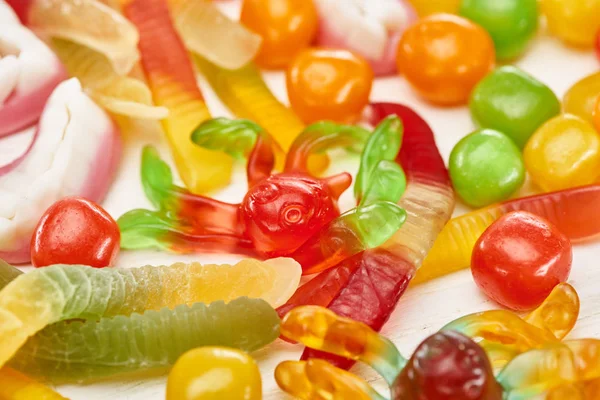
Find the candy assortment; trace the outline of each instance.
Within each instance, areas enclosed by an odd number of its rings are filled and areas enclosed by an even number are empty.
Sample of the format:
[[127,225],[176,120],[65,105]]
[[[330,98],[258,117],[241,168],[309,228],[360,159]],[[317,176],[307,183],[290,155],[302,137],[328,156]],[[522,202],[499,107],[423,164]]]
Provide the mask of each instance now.
[[[166,378],[166,399],[262,399],[265,382],[273,378],[257,367],[285,346],[306,345],[300,361],[286,360],[275,367],[274,378],[282,391],[301,399],[447,400],[596,399],[600,391],[600,338],[568,338],[588,297],[580,298],[569,276],[580,264],[573,244],[594,239],[600,232],[597,205],[600,200],[600,80],[597,74],[573,78],[562,100],[538,77],[507,63],[524,56],[539,35],[553,35],[569,46],[600,51],[600,3],[596,0],[504,0],[498,3],[480,0],[241,0],[231,3],[201,0],[0,0],[0,147],[27,136],[31,140],[0,166],[0,399],[63,399],[48,383],[55,385],[141,379],[160,373]],[[468,281],[502,309],[477,312],[441,322],[406,358],[381,332],[406,291],[419,284],[470,267]],[[450,147],[437,143],[432,127],[421,114],[451,112],[439,107],[456,107],[452,114],[469,112],[474,126]],[[147,203],[117,208],[103,197],[125,188],[120,180],[113,184],[123,154],[128,165],[140,165],[141,185],[129,178],[127,184],[144,192]],[[388,102],[375,102],[373,90],[395,75],[426,105],[411,107],[391,89]],[[189,260],[127,269],[125,258],[141,250]],[[348,370],[356,361],[370,365],[389,386],[385,395]],[[226,187],[244,162],[247,188],[237,201],[214,191]],[[188,261],[207,252],[243,256],[231,265]],[[222,117],[214,105],[217,97],[236,118]],[[456,201],[472,210],[451,219]],[[354,205],[349,208],[344,194],[353,182]],[[24,271],[7,263],[33,265],[36,269]],[[354,171],[338,160],[358,160]],[[451,150],[446,164],[439,149]],[[277,75],[280,87],[269,86]],[[239,21],[231,7],[239,6]],[[535,194],[522,196],[527,186]]]

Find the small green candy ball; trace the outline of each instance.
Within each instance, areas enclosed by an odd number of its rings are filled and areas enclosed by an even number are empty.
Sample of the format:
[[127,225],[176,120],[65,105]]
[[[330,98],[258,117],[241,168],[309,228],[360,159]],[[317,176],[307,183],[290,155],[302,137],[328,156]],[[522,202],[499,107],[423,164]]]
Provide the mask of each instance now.
[[520,150],[509,137],[500,132],[489,129],[482,129],[468,135],[458,142],[451,152],[449,166],[450,176],[456,192],[464,202],[473,207],[483,207],[507,199],[522,186],[525,178],[525,171],[524,162]]
[[481,80],[472,92],[469,105],[473,120],[481,128],[494,129],[507,135],[522,149],[533,134],[543,123],[560,113],[561,105],[557,97],[551,89],[527,73],[513,66],[504,66],[498,68]]
[[537,0],[462,0],[459,13],[463,17],[467,18],[480,25],[489,32],[495,44],[497,60],[509,60],[520,56],[524,51],[537,30],[539,14]]

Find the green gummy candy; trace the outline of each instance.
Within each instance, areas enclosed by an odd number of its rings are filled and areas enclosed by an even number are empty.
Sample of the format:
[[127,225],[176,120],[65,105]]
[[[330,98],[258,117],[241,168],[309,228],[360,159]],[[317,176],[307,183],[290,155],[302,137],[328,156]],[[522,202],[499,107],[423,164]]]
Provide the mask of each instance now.
[[151,146],[145,146],[142,151],[141,178],[144,191],[147,197],[154,206],[158,208],[164,208],[172,197],[169,191],[173,184],[173,176],[170,168],[160,157],[157,150]]
[[381,160],[373,170],[368,180],[369,184],[364,196],[361,200],[361,205],[371,204],[378,201],[387,201],[393,203],[397,203],[400,199],[406,188],[407,182],[403,169],[394,161]]
[[407,215],[405,210],[394,203],[384,201],[380,201],[369,205],[358,207],[355,212],[351,215],[351,221],[362,240],[366,249],[374,248],[382,244],[390,238],[393,234],[399,230],[406,220]]
[[222,300],[206,305],[199,302],[190,307],[183,305],[174,308],[116,317],[90,321],[61,322],[46,328],[28,340],[11,361],[10,366],[27,374],[57,383],[80,382],[136,372],[141,373],[164,369],[172,365],[184,352],[200,346],[223,346],[236,348],[246,351],[254,351],[274,341],[279,335],[279,319],[275,310],[265,300],[242,297],[225,304]]
[[552,90],[523,71],[513,66],[505,66],[497,69],[491,73],[478,84],[471,95],[470,106],[472,118],[480,127],[494,129],[507,135],[522,149],[532,134],[545,122],[560,113],[560,102]]
[[483,27],[490,34],[495,45],[497,60],[509,60],[520,56],[524,51],[537,30],[539,15],[537,0],[462,0],[459,12],[460,15],[469,19]]
[[449,164],[449,172],[454,187],[458,195],[468,204],[475,207],[481,207],[507,199],[523,184],[525,177],[525,169],[523,159],[520,150],[505,134],[489,129],[483,129],[472,133],[460,140],[451,152]]
[[369,180],[373,171],[382,160],[393,161],[396,157],[401,147],[403,132],[403,125],[401,119],[394,115],[386,118],[378,125],[368,139],[363,150],[359,169],[354,187],[354,194],[357,201],[361,202],[369,186]]

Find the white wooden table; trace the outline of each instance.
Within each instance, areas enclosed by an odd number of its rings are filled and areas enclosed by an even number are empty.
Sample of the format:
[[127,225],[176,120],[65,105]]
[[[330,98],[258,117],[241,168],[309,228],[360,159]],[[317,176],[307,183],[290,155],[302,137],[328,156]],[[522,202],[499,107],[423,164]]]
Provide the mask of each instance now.
[[[412,288],[405,293],[382,333],[390,338],[407,356],[427,336],[458,316],[499,307],[478,291],[468,270]],[[516,64],[552,88],[560,98],[570,86],[583,77],[600,70],[600,64],[592,52],[581,52],[564,47],[560,42],[541,31],[525,56]],[[372,101],[398,102],[411,106],[427,120],[434,130],[438,146],[446,161],[452,148],[457,141],[474,129],[467,107],[439,108],[428,105],[418,98],[401,76],[376,80],[371,96]],[[155,125],[146,124],[127,136],[120,170],[110,192],[103,205],[116,218],[132,208],[151,208],[144,196],[139,177],[139,164],[142,145],[155,144],[165,159],[169,158],[168,148]],[[600,268],[598,264],[600,242],[575,245],[573,269],[569,281],[578,291],[582,301],[580,318],[570,337],[600,337]],[[166,376],[142,380],[110,381],[82,386],[61,386],[56,389],[70,399],[101,400],[118,399],[141,400],[164,399]],[[259,362],[263,378],[264,399],[286,399],[273,380],[273,370],[280,361],[299,358],[302,348],[298,345],[292,345],[279,341],[253,354]],[[118,267],[133,267],[148,264],[158,265],[188,260],[222,263],[236,261],[240,257],[225,255],[177,256],[164,253],[147,251],[123,251],[117,263]],[[214,196],[219,199],[238,203],[246,191],[244,166],[239,164],[231,185]],[[223,106],[207,84],[200,78],[201,87],[214,116],[231,116],[230,112]],[[283,72],[264,73],[268,84],[280,99],[287,102]],[[12,138],[0,152],[0,162],[28,142],[26,134]],[[385,390],[384,382],[371,370],[358,364],[352,371],[367,379],[378,388]],[[334,170],[357,170],[356,160],[341,160]],[[235,1],[221,3],[227,13],[236,16],[240,5]],[[351,208],[353,204],[350,190],[340,199],[343,209]],[[454,215],[459,215],[466,211],[466,207],[458,203]],[[530,185],[526,184],[519,195],[533,193]]]

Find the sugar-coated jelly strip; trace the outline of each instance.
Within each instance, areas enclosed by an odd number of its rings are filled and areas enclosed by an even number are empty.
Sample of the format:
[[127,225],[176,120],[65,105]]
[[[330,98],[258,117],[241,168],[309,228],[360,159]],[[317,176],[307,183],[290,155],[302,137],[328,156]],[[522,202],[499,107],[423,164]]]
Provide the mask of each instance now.
[[192,132],[203,122],[211,117],[197,84],[195,74],[188,54],[171,21],[166,0],[121,0],[124,14],[138,29],[140,36],[139,46],[142,64],[153,95],[155,104],[169,109],[169,116],[163,120],[162,124],[167,136],[179,174],[188,189],[193,193],[202,193],[224,186],[229,182],[233,161],[231,157],[223,152],[205,149],[193,144],[190,139]]
[[137,47],[139,36],[135,26],[117,11],[97,0],[33,0],[27,12],[27,25],[34,30],[44,36],[69,40],[94,50],[106,57],[114,71],[120,75],[127,75],[139,60],[139,53]]
[[250,352],[266,346],[278,337],[280,321],[274,309],[265,300],[242,297],[228,302],[219,301],[208,304],[196,303],[191,306],[181,305],[172,310],[167,308],[161,310],[102,319],[98,321],[84,321],[62,322],[48,327],[29,339],[10,362],[11,367],[35,377],[40,377],[55,383],[68,383],[89,381],[131,373],[141,373],[168,368],[186,351],[202,346],[223,346],[237,348]]
[[[304,129],[304,124],[292,110],[280,102],[271,92],[264,81],[260,72],[256,66],[251,63],[242,68],[235,70],[220,68],[206,60],[196,56],[195,61],[200,70],[221,100],[237,117],[252,120],[265,129],[267,133],[271,135],[284,152],[288,151],[296,138]],[[328,166],[328,159],[324,154],[313,157],[311,165],[312,172],[321,172]]]
[[143,81],[131,77],[118,75],[111,66],[105,56],[91,49],[69,41],[60,39],[53,39],[52,42],[54,50],[60,58],[70,75],[78,78],[88,94],[100,105],[107,110],[113,113],[130,117],[144,119],[164,119],[168,114],[168,109],[164,107],[157,107],[153,105],[151,91]]
[[241,24],[226,17],[211,0],[168,0],[169,5],[176,27],[186,46],[189,50],[201,56],[220,67],[228,69],[237,69],[243,67],[253,59],[259,50],[262,40],[261,36],[248,29]]
[[219,284],[207,279],[203,265],[196,264],[176,264],[171,266],[150,266],[128,269],[95,269],[90,267],[57,265],[35,270],[27,274],[20,275],[0,291],[0,365],[4,365],[25,342],[28,338],[52,323],[70,319],[97,319],[107,316],[123,315],[150,310],[159,310],[165,307],[172,308],[180,304],[192,304],[200,301],[213,300],[206,298],[207,286]]
[[65,400],[67,399],[50,388],[33,380],[19,372],[6,367],[0,368],[0,398],[4,400]]
[[473,248],[476,242],[481,235],[495,220],[512,211],[527,211],[545,218],[556,226],[573,241],[579,241],[587,239],[600,233],[600,218],[596,218],[597,206],[600,202],[600,185],[590,185],[511,200],[474,211],[453,219],[448,223],[438,237],[435,243],[413,281],[415,283],[421,283],[469,267]]
[[327,399],[379,400],[386,399],[370,387],[367,382],[353,374],[335,367],[324,361],[317,359],[311,359],[307,361],[286,361],[279,364],[275,370],[275,378],[277,383],[282,390],[296,398],[304,400]]

